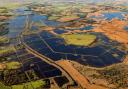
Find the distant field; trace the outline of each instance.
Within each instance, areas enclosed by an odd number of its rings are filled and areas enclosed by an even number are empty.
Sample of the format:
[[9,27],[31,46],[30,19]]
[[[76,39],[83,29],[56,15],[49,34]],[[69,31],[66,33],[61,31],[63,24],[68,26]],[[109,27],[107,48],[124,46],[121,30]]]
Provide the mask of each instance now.
[[8,43],[9,42],[9,38],[8,38],[5,36],[0,36],[0,44],[3,43]]
[[61,35],[61,37],[65,39],[66,43],[69,45],[73,45],[84,46],[88,46],[93,43],[96,39],[96,36],[95,35],[87,34],[72,34],[68,35]]
[[65,22],[71,21],[81,18],[79,16],[75,15],[70,15],[66,16],[63,16],[56,21]]
[[49,16],[48,20],[55,20],[59,19],[60,16],[54,15],[50,16]]
[[2,5],[4,6],[1,5],[0,7],[5,7],[9,9],[13,9],[16,8],[21,5],[20,3],[16,3],[12,2],[14,3],[9,3]]

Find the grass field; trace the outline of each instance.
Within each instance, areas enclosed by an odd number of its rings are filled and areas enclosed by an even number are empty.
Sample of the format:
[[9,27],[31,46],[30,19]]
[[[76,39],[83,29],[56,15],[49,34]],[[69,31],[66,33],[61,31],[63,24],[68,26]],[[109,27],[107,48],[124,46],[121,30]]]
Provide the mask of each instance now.
[[88,46],[93,43],[96,39],[96,36],[95,35],[87,34],[71,34],[67,35],[64,34],[60,36],[65,39],[66,44],[71,45],[84,46]]
[[40,88],[41,89],[40,87],[45,85],[45,82],[41,80],[36,80],[38,81],[33,81],[26,83],[18,85],[14,85],[13,84],[12,89],[36,89]]
[[0,82],[0,89],[12,89],[10,87],[6,86]]
[[8,46],[10,47],[4,47],[0,48],[0,55],[2,55],[10,53],[15,52],[15,48],[12,46]]
[[49,20],[56,20],[60,18],[60,16],[56,15],[51,15],[53,16],[49,16],[48,19]]
[[10,87],[11,86],[6,86],[0,82],[0,89],[36,89],[40,88],[41,89],[40,87],[45,85],[45,82],[42,80],[38,80],[36,81],[31,81],[31,84],[30,82],[22,84],[17,85],[13,85]]
[[7,69],[15,69],[19,68],[21,64],[18,62],[8,62],[7,64],[6,62]]
[[5,36],[0,36],[0,44],[3,43],[8,43],[9,42],[9,38]]
[[13,2],[11,3],[7,3],[3,5],[0,6],[0,7],[4,7],[8,9],[14,9],[20,6],[22,4],[14,2]]

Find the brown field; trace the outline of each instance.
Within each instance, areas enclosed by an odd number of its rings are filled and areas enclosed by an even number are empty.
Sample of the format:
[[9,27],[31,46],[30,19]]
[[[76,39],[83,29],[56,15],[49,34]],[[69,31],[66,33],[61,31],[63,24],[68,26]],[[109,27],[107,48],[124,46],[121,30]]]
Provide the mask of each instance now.
[[81,17],[75,16],[64,16],[60,18],[56,21],[65,22],[72,21],[80,18]]
[[0,16],[0,20],[5,20],[10,18],[6,16]]
[[104,34],[110,38],[110,39],[115,40],[121,43],[128,44],[128,40],[127,35],[128,37],[128,33],[125,29],[124,31],[124,26],[128,25],[127,22],[116,19],[114,19],[110,22],[106,21],[101,22],[101,23],[98,27],[93,30],[95,32],[100,32]]
[[123,62],[123,63],[128,64],[128,56],[126,56],[126,57]]

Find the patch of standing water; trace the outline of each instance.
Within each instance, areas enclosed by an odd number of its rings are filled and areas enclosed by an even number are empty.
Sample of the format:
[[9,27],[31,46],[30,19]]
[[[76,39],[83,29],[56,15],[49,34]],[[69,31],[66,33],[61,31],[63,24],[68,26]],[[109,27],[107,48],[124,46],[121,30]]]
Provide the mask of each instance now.
[[125,17],[124,18],[123,13],[124,15],[128,13],[125,12],[106,12],[101,14],[104,14],[100,16],[96,16],[94,15],[89,18],[103,19],[110,20],[112,20],[113,18],[117,18],[121,20],[123,20]]
[[34,31],[38,30],[38,27],[34,26],[33,27],[32,25],[31,30]]
[[91,25],[87,25],[89,26],[86,26],[82,28],[79,29],[81,30],[92,30],[94,27]]
[[119,18],[117,19],[123,20],[124,18],[123,14],[127,14],[123,12],[109,12],[107,13],[103,13],[104,17],[108,20],[112,20],[114,18]]
[[9,27],[8,25],[9,29],[9,33],[6,35],[10,38],[14,38],[20,33],[21,33],[24,28],[25,24],[25,21],[26,17],[24,16],[18,16],[14,18],[7,22],[9,22]]
[[[16,13],[14,14],[19,15],[15,17],[8,21],[9,23],[9,33],[6,35],[10,38],[16,38],[23,30],[25,26],[27,17],[26,15],[30,16],[29,17],[30,22],[35,22],[33,23],[41,22],[42,25],[43,23],[47,25],[48,26],[57,26],[61,23],[54,21],[50,21],[48,20],[48,16],[44,15],[40,15],[31,11],[28,10],[27,7],[21,7],[19,8],[14,10],[13,13]],[[32,29],[36,29],[35,30],[39,28],[35,27],[32,26]]]
[[68,32],[68,31],[60,29],[57,29],[53,31],[58,34],[62,34]]
[[128,30],[128,26],[125,26],[124,28],[127,32]]
[[16,9],[11,12],[18,14],[16,15],[21,15],[30,14],[33,12],[26,7],[20,7]]
[[44,21],[48,19],[48,16],[44,15],[40,15],[35,13],[32,13],[34,14],[30,16],[31,21],[35,22],[39,22]]

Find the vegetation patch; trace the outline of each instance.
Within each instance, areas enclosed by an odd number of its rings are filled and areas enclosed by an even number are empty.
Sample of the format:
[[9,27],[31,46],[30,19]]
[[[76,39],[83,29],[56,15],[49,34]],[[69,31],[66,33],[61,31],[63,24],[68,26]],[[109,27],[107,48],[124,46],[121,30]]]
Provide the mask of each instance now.
[[13,85],[12,88],[13,89],[26,89],[24,88],[29,89],[35,89],[43,87],[45,84],[46,83],[42,80],[36,80],[38,81],[33,81],[26,83],[17,85]]
[[35,80],[37,81],[33,81],[21,84],[18,85],[6,86],[0,82],[0,89],[34,89],[41,88],[42,86],[42,89],[45,85],[46,84],[45,81],[41,80]]
[[48,20],[56,20],[60,18],[60,16],[58,15],[52,15],[48,17]]
[[75,15],[65,15],[67,16],[63,16],[56,21],[64,22],[67,22],[75,20],[81,18],[79,16]]
[[0,50],[0,55],[3,55],[8,54],[14,52],[15,52],[15,48],[13,46],[10,46],[6,47],[1,47]]
[[66,43],[66,44],[71,45],[84,46],[88,46],[93,43],[96,39],[96,36],[95,35],[87,34],[70,34],[66,35],[68,34],[64,34],[60,36],[63,38],[64,38],[64,39]]
[[8,62],[7,64],[6,62],[7,69],[16,69],[20,67],[21,65],[21,63],[17,62]]
[[9,42],[9,38],[5,36],[0,36],[0,44],[7,43]]
[[11,87],[7,86],[6,86],[2,83],[0,81],[0,89],[11,89]]
[[121,65],[119,66],[115,66],[111,68],[107,68],[109,69],[104,70],[101,72],[100,72],[104,78],[108,80],[110,84],[112,84],[116,85],[117,89],[120,87],[123,87],[124,88],[128,86],[128,73],[127,75],[128,72],[126,64],[125,66]]
[[[3,8],[14,9],[20,6],[22,6],[18,3],[12,2],[14,3],[6,3],[3,7]],[[2,8],[2,7],[1,6],[1,8]]]
[[127,66],[128,68],[128,66],[124,64],[116,64],[118,65],[109,66],[103,69],[99,70],[96,71],[100,74],[96,75],[98,74],[94,74],[92,75],[93,79],[97,80],[98,79],[103,79],[107,80],[109,84],[107,86],[112,88],[113,89],[125,89],[128,85],[128,73],[127,75],[128,71]]

